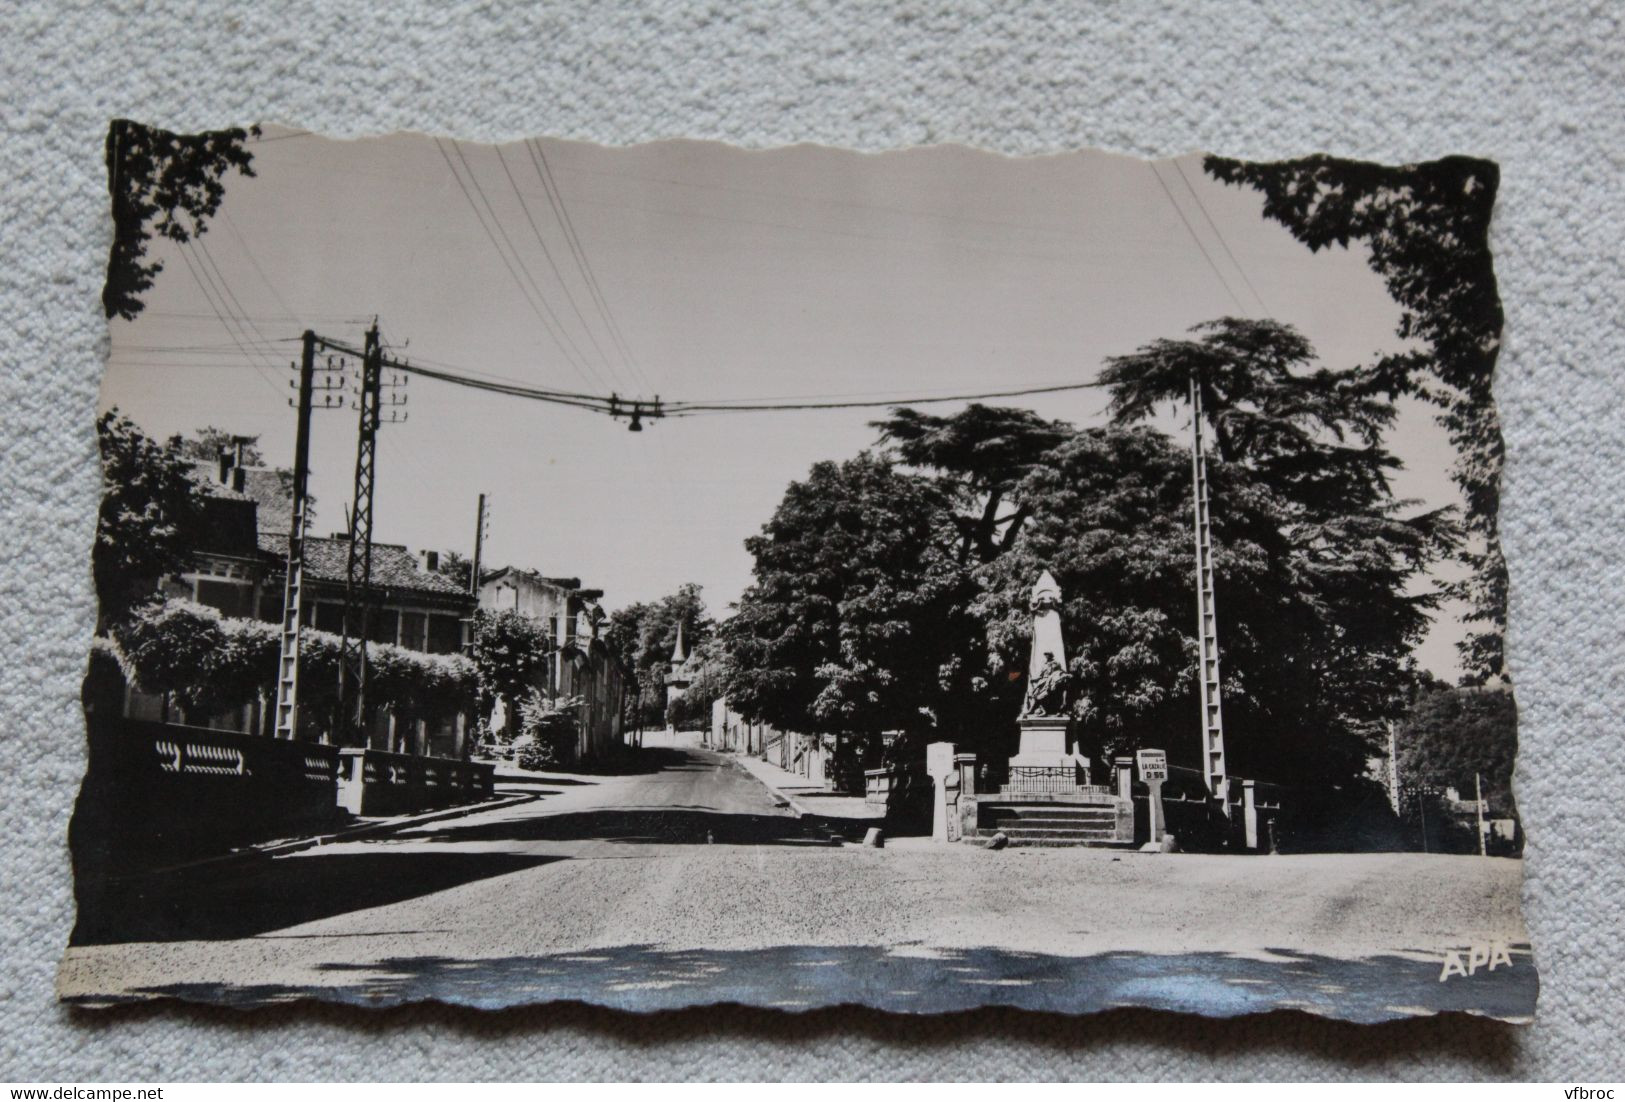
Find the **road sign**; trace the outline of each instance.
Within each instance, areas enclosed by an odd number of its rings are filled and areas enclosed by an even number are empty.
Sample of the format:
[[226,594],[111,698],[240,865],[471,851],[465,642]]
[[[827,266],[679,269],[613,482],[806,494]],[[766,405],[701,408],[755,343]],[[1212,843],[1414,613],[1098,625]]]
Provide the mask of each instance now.
[[1157,749],[1144,749],[1137,752],[1136,756],[1139,775],[1142,782],[1161,781],[1166,780],[1168,776],[1167,760],[1165,751]]

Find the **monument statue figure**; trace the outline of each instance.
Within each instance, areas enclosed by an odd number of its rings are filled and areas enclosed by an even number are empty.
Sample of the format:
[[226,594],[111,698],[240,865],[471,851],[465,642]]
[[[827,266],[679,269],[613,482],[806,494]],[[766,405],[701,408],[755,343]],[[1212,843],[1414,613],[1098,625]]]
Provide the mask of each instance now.
[[1029,683],[1024,701],[1022,717],[1065,715],[1069,675],[1057,660],[1052,652],[1045,652],[1043,662],[1038,673]]
[[1029,608],[1033,616],[1033,622],[1027,688],[1021,713],[1023,717],[1063,716],[1067,703],[1067,690],[1070,678],[1066,670],[1060,617],[1061,595],[1058,583],[1046,569],[1035,584],[1030,597]]

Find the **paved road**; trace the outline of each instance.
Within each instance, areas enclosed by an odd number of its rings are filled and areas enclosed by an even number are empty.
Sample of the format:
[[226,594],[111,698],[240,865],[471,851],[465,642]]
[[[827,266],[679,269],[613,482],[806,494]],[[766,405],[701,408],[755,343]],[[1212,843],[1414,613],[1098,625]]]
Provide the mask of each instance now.
[[904,839],[880,851],[832,844],[789,813],[762,784],[719,755],[691,748],[647,748],[638,771],[614,775],[552,774],[517,782],[535,801],[395,833],[135,886],[109,910],[116,920],[68,954],[59,980],[63,995],[90,1002],[166,995],[254,1005],[313,995],[368,1004],[440,997],[489,1007],[566,997],[643,1010],[723,999],[796,1008],[858,1001],[900,1010],[952,1010],[993,1001],[1042,1009],[1085,1010],[1129,1003],[1220,1014],[1289,1006],[1370,1020],[1447,1007],[1518,1018],[1532,1009],[1536,981],[1529,955],[1514,947],[1512,965],[1440,983],[1442,953],[1494,940],[1522,942],[1518,865],[1508,860],[1371,854],[1267,858],[1145,855],[1076,850],[994,852]]

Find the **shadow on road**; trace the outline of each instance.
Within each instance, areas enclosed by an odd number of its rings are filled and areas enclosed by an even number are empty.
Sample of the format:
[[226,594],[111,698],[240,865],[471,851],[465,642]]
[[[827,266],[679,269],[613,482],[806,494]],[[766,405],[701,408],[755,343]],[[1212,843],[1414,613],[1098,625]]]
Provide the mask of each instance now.
[[405,851],[324,854],[310,852],[119,880],[79,881],[79,916],[69,944],[82,945],[134,941],[212,940],[242,938],[354,911],[391,904],[564,859],[560,857],[483,853],[429,853]]
[[789,945],[756,951],[663,949],[636,945],[566,954],[462,960],[438,956],[391,958],[364,965],[323,965],[324,983],[308,985],[182,983],[145,989],[135,994],[249,1007],[310,997],[371,1006],[435,999],[488,1009],[569,999],[643,1013],[721,1001],[802,1010],[855,1002],[890,1011],[942,1013],[999,1005],[1074,1014],[1127,1006],[1218,1016],[1296,1009],[1370,1024],[1427,1011],[1463,1011],[1514,1020],[1532,1014],[1539,985],[1527,946],[1513,949],[1514,965],[1441,984],[1438,962],[1387,955],[1355,960],[1276,950],[1269,959],[1218,952],[1163,954],[1120,952],[1074,957],[989,948],[923,951],[915,947]]
[[569,772],[573,774],[611,776],[641,775],[673,770],[711,768],[700,764],[689,754],[680,748],[646,747],[642,748],[627,748],[615,758],[570,766]]
[[691,807],[671,807],[610,809],[465,823],[454,821],[431,824],[398,834],[404,840],[439,843],[565,841],[598,840],[624,844],[828,846],[827,836],[811,833],[803,822],[791,816],[720,812]]
[[502,773],[495,776],[493,783],[499,787],[511,787],[526,788],[545,785],[565,787],[570,786],[592,785],[598,782],[572,777],[564,777],[541,774],[521,775],[510,773]]

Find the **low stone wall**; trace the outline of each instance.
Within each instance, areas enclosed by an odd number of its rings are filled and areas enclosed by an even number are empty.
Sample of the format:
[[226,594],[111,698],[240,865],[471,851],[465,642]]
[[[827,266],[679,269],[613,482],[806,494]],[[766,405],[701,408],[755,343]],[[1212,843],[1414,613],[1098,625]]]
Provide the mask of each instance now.
[[162,864],[257,842],[328,830],[337,822],[336,781],[339,751],[332,747],[180,725],[96,715],[88,719],[89,764],[69,832],[76,868],[94,867],[107,872]]
[[493,796],[494,764],[399,754],[371,749],[347,748],[339,750],[338,805],[352,814],[364,816],[394,815],[477,802]]

